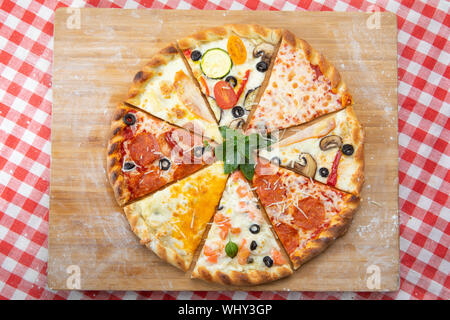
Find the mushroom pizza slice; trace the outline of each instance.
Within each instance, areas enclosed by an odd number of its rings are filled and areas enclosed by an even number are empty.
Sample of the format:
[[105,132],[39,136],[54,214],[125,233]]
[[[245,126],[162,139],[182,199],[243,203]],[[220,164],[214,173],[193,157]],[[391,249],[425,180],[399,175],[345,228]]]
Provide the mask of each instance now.
[[262,210],[249,184],[240,171],[236,171],[229,177],[212,225],[199,258],[193,272],[192,277],[229,285],[254,285],[276,280],[291,274],[292,270],[288,260],[280,248],[268,223],[264,217]]
[[143,243],[162,259],[184,271],[188,269],[208,223],[211,219],[215,211],[226,184],[228,175],[224,174],[223,163],[217,162],[173,184],[125,207],[124,211],[133,230]]
[[107,152],[107,168],[109,179],[114,191],[117,202],[122,206],[131,201],[146,195],[159,189],[168,183],[178,180],[198,170],[214,160],[212,147],[205,147],[203,137],[195,135],[188,131],[171,125],[148,114],[120,103],[113,116],[111,130]]
[[179,46],[210,105],[220,125],[225,125],[235,129],[242,128],[254,104],[260,88],[266,77],[282,33],[278,30],[273,30],[256,25],[243,25],[227,25],[202,31],[177,41]]
[[304,176],[272,164],[268,160],[259,159],[253,179],[253,183],[260,200],[264,206],[266,211],[279,238],[287,252],[296,270],[301,265],[321,252],[338,237],[345,233],[352,220],[353,215],[359,204],[359,198],[351,194],[340,191],[332,187],[322,184]]
[[286,167],[322,183],[332,186],[349,193],[359,196],[364,180],[364,154],[363,150],[364,132],[352,107],[347,107],[345,109],[316,120],[312,123],[289,129],[284,132],[280,132],[279,140],[268,149],[259,151],[260,156],[282,166]]

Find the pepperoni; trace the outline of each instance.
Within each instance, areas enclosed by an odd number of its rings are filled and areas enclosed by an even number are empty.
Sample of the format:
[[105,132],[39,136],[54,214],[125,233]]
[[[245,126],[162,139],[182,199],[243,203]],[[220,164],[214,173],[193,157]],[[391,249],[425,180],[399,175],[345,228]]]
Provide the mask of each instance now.
[[274,263],[274,264],[279,265],[285,264],[286,262],[280,251],[275,249],[276,248],[272,248],[271,253]]
[[181,164],[177,166],[173,175],[174,180],[178,180],[185,177],[190,174],[193,173],[198,170],[204,165],[202,164]]
[[273,203],[282,201],[286,195],[286,189],[282,189],[280,180],[278,175],[265,176],[259,176],[255,179],[254,184],[257,188],[256,190],[260,198],[264,205],[268,205]]
[[288,225],[283,223],[279,223],[277,226],[275,223],[275,229],[280,239],[286,250],[289,254],[292,254],[296,249],[299,245],[299,241],[298,234],[297,230],[292,227]]
[[129,188],[134,199],[147,194],[158,189],[166,183],[166,181],[160,177],[159,169],[152,169],[155,171],[144,174],[131,177],[129,181]]
[[316,228],[322,224],[325,217],[325,209],[323,204],[320,200],[313,198],[309,197],[302,200],[298,203],[297,207],[292,206],[288,209],[288,213],[294,218],[293,223],[297,226],[307,230],[311,229]]
[[148,133],[141,133],[133,138],[129,143],[128,146],[130,153],[130,155],[134,162],[141,166],[145,166],[160,158],[160,147],[157,140],[152,134]]
[[261,176],[272,175],[276,174],[278,172],[278,168],[270,163],[270,161],[263,159],[258,159],[258,162],[255,168],[255,175]]

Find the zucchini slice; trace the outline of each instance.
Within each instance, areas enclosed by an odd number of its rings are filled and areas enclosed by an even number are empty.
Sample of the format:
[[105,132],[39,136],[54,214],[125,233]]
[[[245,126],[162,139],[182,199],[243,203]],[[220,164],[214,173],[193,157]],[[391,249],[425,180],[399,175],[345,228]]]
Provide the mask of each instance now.
[[203,55],[200,65],[202,71],[208,78],[215,79],[220,79],[226,76],[230,71],[232,66],[232,62],[231,58],[228,53],[224,50],[219,48],[213,48],[206,51]]

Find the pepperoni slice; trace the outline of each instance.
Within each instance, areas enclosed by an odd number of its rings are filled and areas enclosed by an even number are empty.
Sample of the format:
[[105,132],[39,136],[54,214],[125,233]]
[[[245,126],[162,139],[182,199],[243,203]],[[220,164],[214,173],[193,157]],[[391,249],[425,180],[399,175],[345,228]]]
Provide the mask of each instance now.
[[203,164],[180,164],[176,169],[173,176],[174,180],[178,180],[185,177],[190,174],[193,173],[203,167]]
[[134,199],[140,197],[158,189],[164,185],[166,181],[160,177],[160,173],[159,169],[152,169],[155,171],[144,174],[131,177],[129,183],[129,188]]
[[282,243],[289,255],[293,253],[297,248],[299,245],[298,231],[294,228],[284,223],[279,223],[278,225],[274,225],[276,231]]
[[282,201],[286,195],[286,189],[281,188],[281,183],[278,175],[272,175],[268,176],[262,175],[264,176],[257,176],[255,180],[254,179],[254,184],[257,189],[256,190],[260,198],[264,205],[268,205],[273,203]]
[[128,146],[130,153],[130,155],[134,162],[141,166],[145,166],[160,158],[160,148],[158,143],[155,137],[150,133],[141,133],[133,138],[129,143]]
[[302,200],[298,203],[297,207],[292,206],[288,209],[288,213],[293,217],[293,223],[297,226],[307,230],[311,229],[316,228],[322,224],[324,220],[325,216],[325,209],[323,204],[320,200],[313,198],[309,197]]

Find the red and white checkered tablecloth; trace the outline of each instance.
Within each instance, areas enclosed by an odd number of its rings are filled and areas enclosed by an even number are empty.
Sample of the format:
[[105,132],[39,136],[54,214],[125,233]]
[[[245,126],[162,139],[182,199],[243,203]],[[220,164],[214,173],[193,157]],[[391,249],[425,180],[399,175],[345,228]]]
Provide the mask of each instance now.
[[[449,2],[445,0],[413,1],[373,0],[369,1],[305,0],[174,0],[62,1],[0,0],[0,281],[0,299],[108,299],[112,298],[189,299],[409,299],[450,299],[450,256],[448,250],[450,243],[450,147],[450,97],[448,93],[450,86],[450,47],[448,39],[450,35]],[[59,292],[50,290],[46,285],[46,274],[48,254],[48,236],[51,116],[52,94],[51,72],[53,40],[53,22],[55,9],[62,6],[89,7],[211,9],[371,11],[374,4],[382,11],[393,11],[398,17],[398,59],[399,135],[400,231],[401,287],[397,293],[368,293],[252,292]]]

